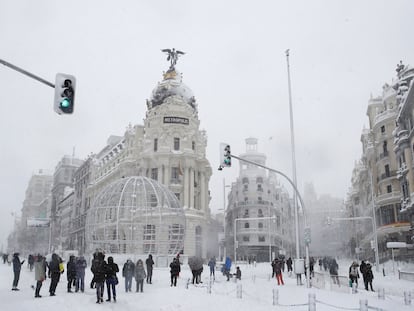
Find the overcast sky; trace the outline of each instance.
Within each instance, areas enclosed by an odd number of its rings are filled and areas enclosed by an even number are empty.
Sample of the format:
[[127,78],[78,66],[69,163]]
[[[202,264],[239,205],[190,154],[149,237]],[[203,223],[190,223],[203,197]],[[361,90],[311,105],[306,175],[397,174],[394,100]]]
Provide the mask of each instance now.
[[414,2],[409,0],[383,1],[244,1],[238,0],[112,1],[0,0],[0,58],[36,74],[53,83],[56,72],[74,74],[77,79],[75,114],[61,117],[53,111],[54,89],[0,65],[0,131],[1,152],[0,243],[12,229],[13,218],[10,213],[20,211],[29,179],[40,168],[52,172],[63,155],[72,153],[74,146],[76,156],[82,159],[103,148],[109,135],[123,135],[128,124],[143,124],[147,99],[169,65],[160,49],[173,47],[187,53],[178,60],[177,69],[183,73],[183,82],[193,90],[198,103],[201,128],[208,132],[207,157],[213,169],[210,185],[212,199],[210,207],[214,211],[223,206],[223,177],[228,184],[238,176],[238,163],[222,172],[218,172],[220,142],[230,143],[233,155],[245,152],[245,138],[252,136],[259,138],[259,150],[268,154],[268,165],[291,176],[291,157],[288,88],[285,50],[290,48],[290,56],[298,183],[301,191],[305,182],[313,182],[317,193],[344,198],[348,189],[354,163],[361,155],[360,131],[369,123],[366,116],[368,98],[381,95],[382,85],[395,77],[396,64],[401,60],[414,65],[414,43],[412,39]]

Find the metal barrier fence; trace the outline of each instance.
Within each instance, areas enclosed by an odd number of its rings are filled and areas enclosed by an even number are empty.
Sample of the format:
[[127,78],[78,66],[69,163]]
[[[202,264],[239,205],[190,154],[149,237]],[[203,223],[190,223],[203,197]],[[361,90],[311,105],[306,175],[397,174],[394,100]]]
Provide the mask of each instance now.
[[312,286],[321,289],[325,289],[334,291],[339,292],[351,292],[352,289],[349,284],[349,278],[345,276],[331,275],[324,273],[318,272],[314,272],[314,275],[312,279]]
[[407,280],[410,281],[414,281],[414,272],[400,271],[399,269],[398,273],[399,271],[399,279]]

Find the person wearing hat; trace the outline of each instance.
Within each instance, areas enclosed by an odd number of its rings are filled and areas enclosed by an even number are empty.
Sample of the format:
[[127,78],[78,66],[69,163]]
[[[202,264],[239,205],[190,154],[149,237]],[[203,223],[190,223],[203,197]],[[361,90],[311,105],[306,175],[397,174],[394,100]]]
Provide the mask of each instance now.
[[13,266],[14,278],[12,286],[12,290],[14,291],[18,291],[19,290],[17,287],[19,280],[21,268],[22,264],[23,265],[25,261],[24,259],[21,263],[19,257],[19,253],[14,253],[13,256],[13,261],[12,259]]
[[42,282],[46,279],[46,262],[44,257],[39,254],[38,254],[34,263],[35,276],[35,280],[37,281],[36,285],[35,294],[35,298],[39,298],[43,297],[40,294],[40,290],[42,286]]

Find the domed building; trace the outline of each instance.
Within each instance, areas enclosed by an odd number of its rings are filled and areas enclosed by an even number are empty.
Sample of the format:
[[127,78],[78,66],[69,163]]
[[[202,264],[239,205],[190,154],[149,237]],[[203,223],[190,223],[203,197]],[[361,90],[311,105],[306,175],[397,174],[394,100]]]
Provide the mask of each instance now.
[[[184,246],[178,251],[185,256],[200,256],[205,258],[214,252],[217,246],[213,245],[213,239],[209,239],[211,227],[211,218],[209,206],[210,199],[208,186],[212,171],[210,164],[206,157],[207,136],[205,131],[199,129],[198,108],[192,91],[183,83],[181,74],[177,70],[172,66],[164,73],[162,81],[157,84],[146,103],[147,110],[143,125],[129,125],[123,136],[110,136],[105,147],[99,152],[91,156],[88,166],[83,167],[79,178],[75,183],[75,203],[74,224],[79,224],[79,229],[73,227],[72,246],[82,248],[82,215],[86,214],[89,209],[95,209],[95,205],[91,205],[104,189],[113,183],[129,176],[135,176],[145,177],[155,181],[167,188],[173,193],[182,210],[182,222],[173,221],[172,224],[185,224]],[[116,252],[127,253],[131,251],[138,254],[147,250],[136,245],[129,247],[127,243],[122,243],[123,235],[128,242],[128,232],[118,230],[116,240],[122,240],[109,247]],[[94,228],[88,222],[88,234],[93,231],[107,240],[109,232],[96,231],[98,227]],[[109,244],[105,244],[105,251],[110,252],[107,248]],[[94,241],[94,237],[90,236],[88,241]],[[112,238],[115,233],[112,228]],[[87,244],[85,248],[91,249]]]
[[106,186],[96,197],[92,206],[87,215],[86,222],[86,240],[90,253],[97,249],[102,249],[111,253],[127,253],[163,255],[175,255],[183,249],[185,226],[184,212],[176,196],[166,187],[154,180],[139,175],[119,179]]

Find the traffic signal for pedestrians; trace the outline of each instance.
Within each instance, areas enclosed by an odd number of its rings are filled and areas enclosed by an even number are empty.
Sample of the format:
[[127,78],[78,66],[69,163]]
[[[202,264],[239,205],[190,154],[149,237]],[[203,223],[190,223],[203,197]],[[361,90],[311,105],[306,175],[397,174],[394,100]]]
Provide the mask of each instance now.
[[74,76],[66,74],[60,73],[56,74],[55,85],[54,110],[59,114],[69,114],[73,113],[74,109],[74,102],[75,94],[76,80]]
[[221,168],[226,167],[231,167],[231,152],[230,145],[225,143],[221,143],[220,146],[220,166]]

